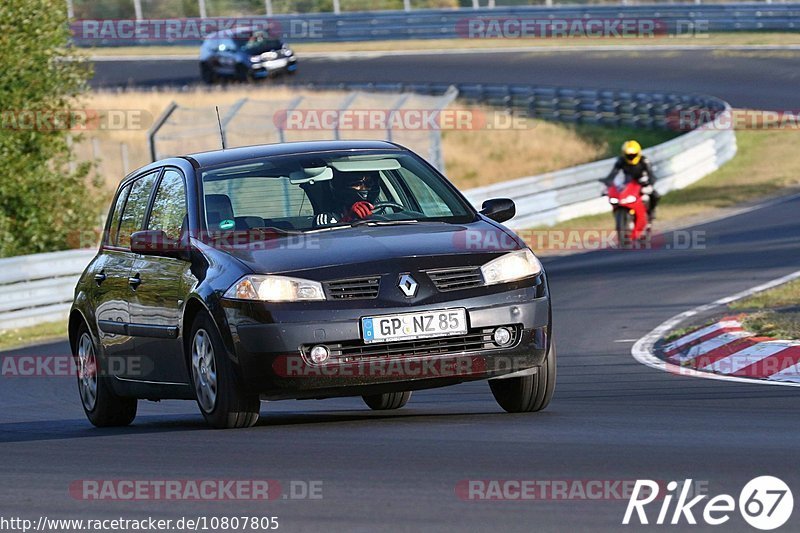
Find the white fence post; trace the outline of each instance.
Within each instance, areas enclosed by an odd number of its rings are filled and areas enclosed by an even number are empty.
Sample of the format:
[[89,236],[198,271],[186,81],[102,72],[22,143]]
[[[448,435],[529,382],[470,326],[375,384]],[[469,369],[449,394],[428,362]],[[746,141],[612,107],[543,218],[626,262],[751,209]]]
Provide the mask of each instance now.
[[141,0],[133,0],[135,15],[136,20],[142,20],[143,18]]

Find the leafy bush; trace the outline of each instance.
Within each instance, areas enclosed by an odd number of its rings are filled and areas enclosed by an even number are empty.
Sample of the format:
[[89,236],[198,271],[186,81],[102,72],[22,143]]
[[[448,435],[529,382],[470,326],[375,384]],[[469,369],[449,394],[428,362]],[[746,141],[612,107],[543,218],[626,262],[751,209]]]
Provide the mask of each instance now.
[[[97,201],[93,198],[98,189],[87,179],[91,164],[70,165],[69,130],[48,120],[77,107],[91,72],[67,46],[69,36],[65,9],[49,0],[1,0],[0,5],[0,18],[3,30],[0,34],[0,187],[0,257],[65,249],[76,246],[81,231],[92,230],[97,226]],[[26,118],[34,117],[45,122],[29,122]]]

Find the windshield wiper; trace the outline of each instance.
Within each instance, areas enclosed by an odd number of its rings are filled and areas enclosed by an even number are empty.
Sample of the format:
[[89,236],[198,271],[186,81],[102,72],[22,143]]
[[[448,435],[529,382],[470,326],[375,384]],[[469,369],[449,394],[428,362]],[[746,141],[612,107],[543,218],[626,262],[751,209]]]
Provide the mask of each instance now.
[[355,227],[365,225],[385,225],[408,224],[412,224],[420,222],[415,219],[392,220],[388,220],[384,221],[364,219],[360,219],[350,223],[350,227]]

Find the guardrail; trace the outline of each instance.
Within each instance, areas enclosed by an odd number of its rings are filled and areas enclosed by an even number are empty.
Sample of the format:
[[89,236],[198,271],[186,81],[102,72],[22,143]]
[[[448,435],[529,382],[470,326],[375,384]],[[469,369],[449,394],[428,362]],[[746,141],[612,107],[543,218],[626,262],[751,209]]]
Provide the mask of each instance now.
[[0,259],[0,330],[17,328],[35,325],[42,322],[51,322],[65,319],[71,305],[77,280],[91,259],[96,254],[96,250],[83,249],[31,255]]
[[[469,9],[429,9],[410,12],[398,11],[277,15],[270,17],[252,16],[245,19],[252,23],[261,19],[276,26],[284,38],[292,43],[457,38],[470,38],[469,23],[471,19],[486,18],[499,20],[520,19],[579,21],[589,19],[644,19],[658,22],[657,31],[677,35],[702,35],[706,32],[733,31],[800,30],[800,3],[784,4],[747,3],[743,4],[698,4],[686,3],[680,4],[528,6]],[[199,44],[200,40],[180,38],[175,40],[150,38],[138,42],[132,37],[126,40],[117,35],[112,39],[102,40],[103,32],[85,34],[82,20],[72,24],[75,43],[80,46],[93,46]],[[180,19],[198,21],[202,19]]]
[[[614,157],[546,174],[513,180],[493,185],[468,190],[464,193],[474,205],[480,206],[484,200],[499,197],[509,197],[514,199],[517,205],[517,216],[506,224],[515,229],[522,229],[553,224],[567,219],[611,211],[607,200],[600,196],[603,186],[598,181],[606,176],[614,164]],[[650,159],[657,177],[656,189],[662,194],[685,187],[716,170],[736,154],[736,137],[732,130],[714,130],[712,125],[708,125],[644,151],[645,155]]]
[[[723,101],[712,97],[640,92],[584,90],[506,85],[462,85],[458,87],[462,98],[468,102],[480,103],[525,111],[529,116],[580,123],[620,124],[646,128],[667,128],[671,123],[671,118],[682,113],[692,117],[717,116],[724,125],[731,108]],[[42,322],[62,320],[66,317],[78,277],[96,252],[92,250],[77,250],[0,259],[0,330],[24,327]],[[607,159],[537,176],[523,178],[465,191],[466,196],[478,208],[485,199],[493,197],[511,197],[517,204],[517,216],[508,223],[512,228],[521,229],[550,224],[573,217],[607,211],[609,205],[599,196],[602,186],[596,181],[608,174],[614,159]],[[736,139],[732,129],[714,129],[716,124],[708,122],[690,132],[646,150],[653,163],[658,177],[657,188],[662,193],[688,185],[712,172],[736,154]],[[432,95],[445,94],[452,86],[444,84],[335,84],[312,84],[311,88],[386,91],[411,91]]]

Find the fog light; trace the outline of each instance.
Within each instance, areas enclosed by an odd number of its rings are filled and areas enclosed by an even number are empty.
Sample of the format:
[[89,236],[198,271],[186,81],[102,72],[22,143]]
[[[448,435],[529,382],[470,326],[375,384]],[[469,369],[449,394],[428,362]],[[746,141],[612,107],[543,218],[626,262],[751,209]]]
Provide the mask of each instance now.
[[317,345],[312,348],[309,355],[312,362],[318,364],[324,363],[328,359],[330,354],[329,350],[326,346],[322,345]]
[[493,342],[499,346],[503,346],[507,345],[511,342],[512,336],[509,328],[501,327],[496,329],[493,333]]

